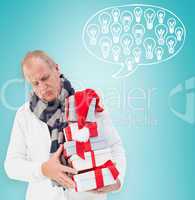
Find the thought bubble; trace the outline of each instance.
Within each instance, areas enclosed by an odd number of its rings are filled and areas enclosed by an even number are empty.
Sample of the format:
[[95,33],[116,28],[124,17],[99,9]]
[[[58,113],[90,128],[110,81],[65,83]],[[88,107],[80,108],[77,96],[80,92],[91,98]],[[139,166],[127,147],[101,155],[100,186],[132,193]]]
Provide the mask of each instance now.
[[90,54],[100,60],[106,62],[119,65],[120,67],[118,71],[112,75],[115,78],[121,78],[126,77],[133,73],[140,66],[152,65],[164,62],[174,57],[182,48],[184,44],[186,35],[186,30],[184,25],[180,19],[172,12],[167,9],[158,6],[139,4],[131,4],[122,6],[106,8],[95,13],[86,23],[83,29],[83,42],[85,47]]

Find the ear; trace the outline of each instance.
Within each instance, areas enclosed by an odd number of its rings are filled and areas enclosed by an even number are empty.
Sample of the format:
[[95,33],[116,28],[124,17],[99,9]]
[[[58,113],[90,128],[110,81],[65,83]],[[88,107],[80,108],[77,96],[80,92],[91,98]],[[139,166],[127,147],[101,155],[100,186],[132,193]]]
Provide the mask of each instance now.
[[57,71],[60,71],[60,68],[58,64],[56,64],[55,67]]
[[56,63],[55,68],[60,76],[60,74],[61,74],[59,65],[57,64]]

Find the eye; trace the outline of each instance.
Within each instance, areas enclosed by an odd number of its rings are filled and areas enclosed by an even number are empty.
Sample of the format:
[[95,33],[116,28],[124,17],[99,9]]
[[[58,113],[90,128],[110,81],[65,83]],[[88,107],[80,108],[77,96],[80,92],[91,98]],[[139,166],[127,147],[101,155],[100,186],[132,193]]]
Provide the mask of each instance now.
[[45,81],[49,79],[49,75],[45,76],[40,80]]
[[34,86],[38,86],[38,82],[36,81],[34,82],[32,82],[33,87]]

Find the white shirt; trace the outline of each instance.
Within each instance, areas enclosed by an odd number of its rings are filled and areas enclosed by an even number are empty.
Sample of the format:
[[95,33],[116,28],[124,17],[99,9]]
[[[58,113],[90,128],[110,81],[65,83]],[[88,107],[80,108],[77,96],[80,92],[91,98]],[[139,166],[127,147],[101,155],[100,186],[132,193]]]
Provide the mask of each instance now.
[[[41,169],[41,164],[49,159],[49,154],[51,142],[50,138],[50,134],[48,129],[47,124],[41,121],[30,111],[28,102],[21,107],[20,107],[16,114],[9,144],[6,158],[4,164],[5,170],[9,178],[17,180],[24,181],[28,182],[28,186],[26,194],[26,200],[41,200],[45,199],[50,200],[103,200],[107,199],[107,194],[98,194],[90,192],[86,192],[78,193],[73,191],[65,190],[65,191],[60,187],[55,186],[54,188],[52,185],[50,179],[43,175]],[[111,149],[113,159],[120,174],[119,179],[123,185],[126,167],[126,162],[124,150],[122,145],[121,140],[116,130],[113,126],[108,114],[104,110],[104,112],[96,114],[97,126],[106,132],[103,133],[107,139]]]

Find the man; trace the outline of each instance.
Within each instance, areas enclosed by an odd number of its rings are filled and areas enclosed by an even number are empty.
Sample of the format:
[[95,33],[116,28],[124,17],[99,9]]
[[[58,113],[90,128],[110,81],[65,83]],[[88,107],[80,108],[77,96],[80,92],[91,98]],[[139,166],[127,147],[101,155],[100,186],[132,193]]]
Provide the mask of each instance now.
[[[78,173],[72,168],[64,165],[59,161],[63,150],[63,145],[56,146],[56,140],[52,139],[56,137],[56,123],[62,125],[66,123],[63,119],[64,112],[63,108],[65,104],[62,104],[67,96],[72,95],[74,91],[69,81],[61,75],[59,67],[45,52],[36,50],[38,51],[29,52],[25,57],[22,63],[22,68],[25,79],[32,85],[33,92],[29,101],[19,108],[16,114],[5,163],[5,169],[7,174],[10,178],[22,181],[26,181],[29,183],[26,195],[26,200],[40,200],[44,199],[51,200],[96,200],[106,199],[107,193],[113,191],[119,190],[122,185],[125,173],[125,166],[126,166],[124,150],[121,143],[120,137],[114,128],[108,115],[105,111],[96,115],[97,126],[102,128],[106,132],[105,136],[107,139],[112,152],[112,155],[120,174],[115,184],[91,191],[87,192],[77,193],[72,189],[76,186],[69,175]],[[63,187],[52,186],[51,179],[57,183]],[[50,119],[55,116],[57,116],[56,121],[55,119],[51,125]],[[61,129],[57,129],[59,133]]]

